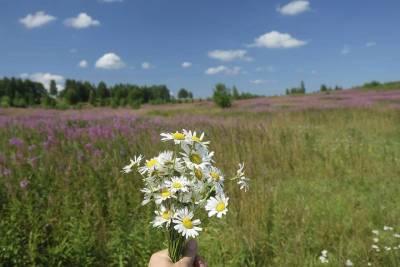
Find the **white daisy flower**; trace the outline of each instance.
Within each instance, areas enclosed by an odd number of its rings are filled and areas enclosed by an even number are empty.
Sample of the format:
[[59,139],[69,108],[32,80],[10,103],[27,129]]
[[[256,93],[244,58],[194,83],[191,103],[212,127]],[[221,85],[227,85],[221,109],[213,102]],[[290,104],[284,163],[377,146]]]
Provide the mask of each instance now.
[[198,219],[193,220],[193,212],[189,211],[185,206],[185,208],[177,211],[173,220],[174,225],[175,223],[174,229],[178,231],[178,233],[179,233],[183,234],[181,235],[187,238],[191,237],[193,238],[197,236],[202,229],[202,228],[197,226],[201,224],[201,221]]
[[184,167],[182,161],[182,159],[178,157],[174,158],[174,153],[171,151],[164,151],[157,156],[157,164],[156,168],[158,172],[162,175],[165,175],[174,170],[178,172],[182,172],[184,171]]
[[181,192],[187,192],[189,183],[186,177],[180,176],[182,177],[174,177],[169,181],[165,181],[165,184],[169,189],[172,193]]
[[146,161],[145,165],[139,168],[139,170],[140,174],[145,175],[143,174],[148,173],[150,174],[156,170],[156,165],[157,167],[158,162],[157,158],[153,158],[151,159]]
[[375,243],[379,242],[379,239],[377,238],[373,238],[373,242]]
[[156,211],[155,212],[156,216],[152,223],[155,228],[163,226],[163,224],[166,224],[166,226],[169,226],[173,216],[173,208],[169,209],[171,210],[166,209],[163,205],[160,205],[160,210]]
[[249,188],[249,183],[250,179],[245,177],[244,170],[244,163],[239,163],[239,169],[237,171],[237,176],[239,179],[240,180],[236,183],[240,186],[240,190],[244,190],[246,193]]
[[185,145],[181,147],[184,151],[184,153],[181,152],[181,154],[185,163],[190,170],[192,170],[196,168],[204,168],[208,166],[213,162],[212,158],[214,154],[214,152],[208,152],[208,150],[201,146],[195,145],[193,150],[190,146]]
[[211,166],[207,171],[207,180],[211,183],[215,185],[223,185],[224,180],[224,176],[221,170],[213,166]]
[[379,246],[378,246],[374,244],[370,246],[372,247],[371,248],[375,250],[377,252],[381,251],[380,250]]
[[167,188],[163,188],[160,193],[159,193],[155,195],[155,203],[158,205],[162,203],[164,201],[170,198],[176,198],[176,196]]
[[207,141],[203,141],[204,137],[204,132],[199,136],[197,136],[196,131],[193,132],[189,130],[190,131],[183,130],[183,132],[186,138],[186,143],[190,145],[191,145],[194,143],[195,143],[199,144],[203,146],[206,146],[211,142]]
[[324,264],[327,263],[329,263],[329,261],[327,257],[328,250],[327,252],[327,250],[323,250],[322,252],[321,250],[321,255],[319,257],[320,262]]
[[185,141],[186,137],[185,134],[177,131],[174,133],[162,133],[160,134],[163,138],[160,139],[165,142],[168,141],[174,141],[175,144],[180,144]]
[[122,172],[126,174],[130,173],[131,171],[132,173],[132,168],[135,166],[139,165],[141,161],[143,158],[143,156],[142,155],[136,156],[135,154],[134,159],[130,159],[130,164],[129,164],[124,167],[123,168]]
[[394,234],[393,233],[393,237],[398,238],[400,238],[400,234],[398,233]]
[[191,176],[196,178],[199,181],[203,181],[206,175],[206,173],[204,169],[200,167],[198,168],[192,168],[194,169],[190,170],[190,174]]
[[372,233],[375,235],[379,235],[379,230],[372,230]]
[[228,210],[227,209],[229,197],[225,197],[224,195],[217,195],[216,197],[212,197],[208,200],[206,205],[205,208],[208,212],[208,216],[211,217],[215,215],[219,218],[220,218],[227,213]]

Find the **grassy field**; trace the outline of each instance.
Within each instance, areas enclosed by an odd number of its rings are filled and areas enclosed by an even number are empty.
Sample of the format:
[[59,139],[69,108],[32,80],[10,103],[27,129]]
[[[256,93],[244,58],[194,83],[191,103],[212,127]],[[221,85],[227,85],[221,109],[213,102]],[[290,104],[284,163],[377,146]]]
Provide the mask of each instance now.
[[[231,199],[227,218],[210,223],[199,237],[200,251],[211,266],[344,266],[349,259],[357,266],[400,266],[400,239],[393,235],[400,232],[400,185],[400,110],[375,107],[307,108],[291,110],[283,108],[278,111],[253,112],[251,101],[245,100],[230,110],[220,110],[207,103],[169,107],[152,107],[137,111],[96,109],[72,111],[20,110],[12,109],[0,110],[0,266],[146,266],[151,253],[165,247],[162,233],[152,229],[149,223],[153,216],[151,207],[141,207],[141,181],[137,175],[122,175],[121,169],[134,154],[141,153],[150,156],[169,146],[159,141],[159,132],[178,130],[182,128],[205,131],[222,169],[231,175],[235,170],[237,162],[246,162],[248,176],[252,178],[251,190],[245,193],[229,185],[227,189]],[[328,252],[329,263],[323,265],[318,258],[325,248]],[[258,108],[264,100],[256,99],[253,103]],[[384,231],[384,225],[395,228]],[[379,253],[373,247],[373,243],[379,247]],[[379,230],[379,235],[373,234],[372,230]]]

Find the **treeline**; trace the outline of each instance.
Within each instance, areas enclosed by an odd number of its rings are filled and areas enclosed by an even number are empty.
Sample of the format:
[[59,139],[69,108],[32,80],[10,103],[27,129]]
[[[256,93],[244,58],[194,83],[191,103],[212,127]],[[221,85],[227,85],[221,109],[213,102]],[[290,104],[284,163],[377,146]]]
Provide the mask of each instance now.
[[215,85],[215,86],[213,94],[213,100],[216,105],[220,107],[225,108],[231,107],[233,99],[234,100],[256,98],[261,97],[261,96],[254,94],[253,94],[246,92],[239,93],[239,92],[235,85],[231,88],[227,87],[224,83],[219,83]]
[[334,87],[330,87],[324,84],[323,83],[320,87],[320,92],[324,92],[337,91],[343,90],[343,88],[337,85]]
[[171,97],[169,89],[164,85],[141,86],[130,84],[118,84],[108,87],[105,82],[100,82],[97,86],[86,81],[79,81],[68,79],[65,83],[65,89],[59,93],[58,98],[63,99],[68,105],[75,105],[81,103],[89,103],[93,106],[110,106],[114,107],[123,106],[131,106],[136,108],[145,103],[159,104],[171,102]]
[[3,107],[15,106],[16,107],[22,107],[38,105],[47,100],[44,99],[49,98],[48,91],[44,88],[43,84],[33,81],[14,78],[4,78],[0,80],[0,106]]
[[167,86],[163,85],[141,86],[130,84],[119,84],[109,87],[103,81],[96,85],[86,81],[79,81],[71,79],[66,80],[64,89],[58,92],[55,81],[50,81],[49,91],[46,90],[42,83],[34,82],[28,79],[10,78],[0,79],[0,107],[20,107],[37,106],[66,108],[70,106],[76,106],[88,104],[95,106],[110,106],[114,107],[123,106],[130,106],[137,109],[142,104],[146,103],[159,104],[171,102],[173,99]]
[[387,90],[400,89],[400,81],[396,81],[386,82],[382,83],[378,81],[373,81],[366,83],[360,87],[362,88],[361,89],[371,90],[375,90],[379,89],[382,90]]
[[306,93],[306,89],[305,86],[304,81],[301,81],[300,85],[299,87],[287,88],[285,91],[286,95],[301,95]]

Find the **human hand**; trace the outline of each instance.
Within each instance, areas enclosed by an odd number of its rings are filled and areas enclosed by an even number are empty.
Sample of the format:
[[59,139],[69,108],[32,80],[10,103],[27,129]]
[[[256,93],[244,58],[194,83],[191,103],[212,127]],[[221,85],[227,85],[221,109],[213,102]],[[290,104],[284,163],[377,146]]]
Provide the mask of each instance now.
[[197,254],[197,244],[195,240],[191,240],[187,243],[183,257],[177,262],[173,264],[171,260],[166,249],[155,253],[151,256],[148,267],[208,267],[207,263]]

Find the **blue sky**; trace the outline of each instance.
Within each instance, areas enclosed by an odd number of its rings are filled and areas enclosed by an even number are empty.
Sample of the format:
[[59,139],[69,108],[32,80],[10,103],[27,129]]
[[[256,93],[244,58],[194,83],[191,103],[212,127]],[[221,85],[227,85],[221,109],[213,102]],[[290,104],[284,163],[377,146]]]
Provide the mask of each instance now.
[[336,84],[347,87],[375,79],[383,81],[398,80],[400,72],[400,0],[377,1],[373,0],[309,0],[288,1],[274,0],[205,0],[201,1],[177,0],[0,0],[0,76],[15,76],[28,77],[45,82],[54,77],[61,86],[65,78],[88,80],[94,83],[104,80],[109,84],[124,82],[140,84],[165,84],[174,92],[184,86],[200,97],[209,96],[215,83],[223,82],[230,86],[235,85],[242,91],[268,95],[281,94],[285,88],[298,85],[303,79],[308,90],[317,90],[322,82],[332,86]]

